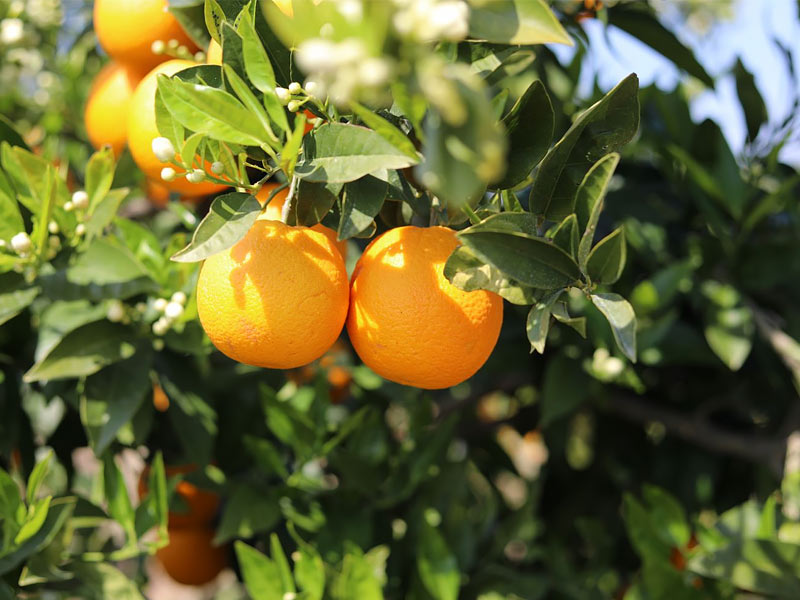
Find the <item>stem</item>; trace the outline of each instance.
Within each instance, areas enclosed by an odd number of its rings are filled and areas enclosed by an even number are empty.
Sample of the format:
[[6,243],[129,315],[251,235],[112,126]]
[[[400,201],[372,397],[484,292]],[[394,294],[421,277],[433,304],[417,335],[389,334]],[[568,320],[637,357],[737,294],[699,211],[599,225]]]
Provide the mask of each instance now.
[[[297,185],[298,179],[296,175],[293,175],[289,189],[289,192],[286,200],[282,208],[281,217],[281,222],[286,223],[291,210]],[[271,196],[275,194],[277,191],[276,189]],[[283,184],[284,186],[287,184]]]
[[467,215],[472,225],[480,224],[481,220],[474,211],[469,205],[468,203],[465,203],[463,209]]

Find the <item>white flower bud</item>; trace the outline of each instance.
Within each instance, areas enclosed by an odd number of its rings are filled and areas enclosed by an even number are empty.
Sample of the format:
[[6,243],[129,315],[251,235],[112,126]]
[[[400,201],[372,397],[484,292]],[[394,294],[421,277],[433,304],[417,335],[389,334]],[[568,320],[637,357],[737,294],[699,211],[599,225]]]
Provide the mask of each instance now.
[[305,83],[304,88],[307,94],[312,97],[320,99],[323,94],[323,86],[315,80],[307,80]]
[[152,346],[154,350],[159,351],[163,350],[165,345],[163,340],[159,339],[155,339],[157,340],[153,340]]
[[146,312],[147,308],[147,304],[143,302],[138,302],[135,306],[136,311],[140,313],[142,313]]
[[171,181],[176,178],[177,174],[174,168],[170,167],[163,167],[160,174],[162,180],[167,181]]
[[157,137],[152,140],[151,146],[153,153],[160,162],[169,162],[175,157],[176,151],[171,141],[165,137]]
[[155,300],[153,305],[155,310],[159,312],[163,312],[168,304],[168,300],[164,298],[157,298],[159,299]]
[[203,170],[199,169],[194,169],[186,175],[186,179],[191,183],[196,184],[202,182],[205,178],[205,174]]
[[51,236],[49,236],[48,240],[48,244],[50,248],[55,250],[59,248],[61,244],[61,241],[59,237],[55,235]]
[[185,293],[181,291],[176,291],[171,297],[170,302],[177,303],[181,305],[185,305],[187,301],[187,297]]
[[359,80],[361,84],[367,87],[375,87],[384,84],[388,79],[390,74],[390,70],[388,62],[380,58],[368,58],[359,65],[358,74]]
[[286,88],[278,87],[275,90],[276,95],[282,105],[288,104],[291,99],[291,94]]
[[179,41],[175,39],[171,39],[167,42],[167,46],[169,49],[174,51],[178,49],[179,45]]
[[287,108],[290,112],[296,112],[299,108],[299,103],[295,100],[293,100],[288,103]]
[[306,40],[300,44],[295,55],[299,67],[306,73],[329,73],[334,72],[339,62],[337,58],[337,44],[327,40],[317,38]]
[[166,43],[162,40],[155,40],[151,45],[151,50],[153,54],[158,55],[163,54],[166,50]]
[[76,236],[82,236],[85,234],[86,230],[85,225],[81,223],[76,226],[75,231]]
[[54,234],[58,234],[60,230],[58,225],[55,221],[51,221],[48,225],[48,229],[49,233]]
[[162,336],[169,330],[170,324],[168,320],[161,316],[152,326],[152,330],[154,334],[158,336]]
[[24,34],[24,24],[22,20],[17,18],[7,18],[0,21],[0,41],[5,45],[11,45],[16,43],[22,39]]
[[74,209],[81,210],[88,208],[89,202],[89,198],[87,192],[80,190],[73,193],[71,202]]
[[32,244],[31,240],[26,232],[20,232],[13,236],[10,241],[12,249],[19,254],[24,254],[30,251]]
[[184,309],[182,305],[176,302],[169,302],[166,306],[164,312],[165,317],[171,321],[176,319],[180,317],[183,313]]
[[73,204],[71,201],[67,201],[66,203],[65,201],[64,207],[63,207],[66,212],[71,212],[74,208]]
[[194,54],[194,57],[193,57],[195,61],[200,63],[205,62],[206,58],[206,54],[201,51],[199,51]]
[[180,45],[176,50],[177,54],[181,55],[185,55],[189,54],[187,46],[183,45]]
[[297,82],[291,82],[288,87],[288,92],[292,94],[299,94],[302,89],[301,85]]
[[2,249],[6,247],[7,246],[7,242],[4,240],[0,239],[0,249]]
[[436,37],[454,41],[458,41],[463,39],[467,36],[469,28],[469,6],[461,0],[445,0],[434,5],[428,14],[429,24],[435,29],[437,33]]
[[110,303],[108,307],[106,316],[109,321],[114,322],[118,322],[122,321],[125,315],[124,305],[119,300],[115,300]]
[[221,175],[224,171],[224,165],[221,161],[216,161],[211,164],[211,172],[216,175]]

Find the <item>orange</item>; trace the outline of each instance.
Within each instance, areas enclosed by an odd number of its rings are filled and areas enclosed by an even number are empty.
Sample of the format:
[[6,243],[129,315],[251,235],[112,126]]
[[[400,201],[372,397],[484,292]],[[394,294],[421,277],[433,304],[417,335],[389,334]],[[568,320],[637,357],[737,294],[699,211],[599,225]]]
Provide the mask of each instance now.
[[242,240],[231,248],[208,258],[201,268],[197,285],[197,305],[200,321],[206,333],[217,348],[232,359],[251,365],[277,369],[291,369],[310,363],[321,356],[334,344],[342,329],[347,313],[349,291],[344,261],[333,243],[324,235],[307,227],[294,227],[260,217]]
[[[281,220],[283,206],[288,196],[288,188],[284,188],[273,197],[266,209],[265,213],[265,218],[272,220]],[[337,248],[346,262],[348,249],[346,240],[339,241],[335,231],[319,223],[311,227],[312,230],[317,231],[323,234],[331,240]],[[261,188],[255,196],[263,205],[277,185],[268,183]]]
[[207,64],[222,65],[222,48],[219,43],[212,39],[209,44],[207,55]]
[[110,62],[104,66],[95,78],[90,89],[84,113],[84,120],[89,140],[96,150],[107,144],[111,146],[116,156],[121,155],[127,140],[127,122],[129,102],[142,75],[121,64]]
[[168,545],[156,551],[156,556],[163,567],[173,580],[186,585],[199,586],[211,582],[227,565],[227,552],[225,546],[213,546],[214,530],[206,526],[196,528],[168,528],[169,540]]
[[170,194],[170,190],[159,181],[155,181],[148,178],[145,183],[145,189],[147,197],[154,205],[160,208],[164,208],[168,203]]
[[[190,197],[209,195],[224,190],[227,186],[207,181],[196,184],[190,183],[183,176],[169,182],[161,180],[161,169],[169,165],[158,160],[152,150],[152,140],[160,135],[156,126],[155,111],[155,96],[157,88],[157,75],[162,74],[170,76],[196,64],[190,61],[175,59],[159,65],[144,77],[136,88],[130,103],[128,121],[128,146],[135,161],[147,178],[157,181],[168,189]],[[209,174],[211,165],[206,164],[204,170]],[[183,171],[176,167],[179,173]]]
[[160,412],[165,412],[168,410],[170,402],[168,397],[161,386],[157,384],[153,384],[153,404],[155,409]]
[[486,362],[496,343],[502,323],[502,298],[488,291],[464,292],[451,284],[443,275],[444,263],[458,244],[454,231],[443,227],[422,228],[406,226],[391,229],[371,242],[357,263],[352,277],[350,306],[347,327],[353,347],[364,363],[384,378],[406,385],[429,389],[451,387],[468,379]]
[[[200,488],[188,481],[184,480],[179,482],[176,488],[176,492],[186,507],[179,511],[169,511],[168,518],[168,524],[169,528],[178,527],[195,527],[206,526],[213,521],[219,508],[220,500],[216,493]],[[196,465],[188,464],[187,465],[169,466],[165,468],[165,475],[169,478],[179,474],[186,474],[196,470]],[[138,492],[141,500],[148,492],[148,479],[150,471],[149,465],[143,471],[138,482]]]
[[99,43],[112,58],[144,73],[166,60],[167,56],[154,54],[151,49],[153,42],[161,40],[166,43],[173,39],[186,46],[191,52],[195,52],[197,48],[168,9],[168,0],[94,0],[94,27]]

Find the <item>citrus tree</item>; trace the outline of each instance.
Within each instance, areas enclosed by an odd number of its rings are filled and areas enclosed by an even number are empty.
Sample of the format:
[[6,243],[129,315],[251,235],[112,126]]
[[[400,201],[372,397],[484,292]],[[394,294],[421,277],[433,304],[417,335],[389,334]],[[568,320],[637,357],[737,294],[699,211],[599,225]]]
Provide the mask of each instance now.
[[[74,91],[87,97],[82,128],[54,126],[46,143],[38,127],[75,106],[34,109],[13,98],[0,125],[0,446],[6,469],[0,472],[0,597],[143,597],[151,554],[174,581],[199,587],[231,566],[241,582],[217,590],[218,596],[260,599],[730,597],[738,590],[791,599],[800,587],[798,466],[790,461],[800,372],[796,314],[797,229],[796,172],[778,159],[795,123],[772,126],[752,77],[740,62],[733,71],[750,134],[745,154],[735,159],[716,123],[691,123],[685,90],[640,89],[634,73],[594,98],[578,99],[577,84],[588,42],[580,23],[597,17],[640,38],[703,86],[715,82],[647,4],[546,3],[542,0],[416,0],[407,2],[206,0],[128,2],[95,0],[93,32],[111,61]],[[89,31],[54,68],[66,74],[92,62]],[[4,5],[4,18],[30,34],[53,35],[53,24],[27,21]],[[559,63],[548,44],[577,44],[572,64]]]

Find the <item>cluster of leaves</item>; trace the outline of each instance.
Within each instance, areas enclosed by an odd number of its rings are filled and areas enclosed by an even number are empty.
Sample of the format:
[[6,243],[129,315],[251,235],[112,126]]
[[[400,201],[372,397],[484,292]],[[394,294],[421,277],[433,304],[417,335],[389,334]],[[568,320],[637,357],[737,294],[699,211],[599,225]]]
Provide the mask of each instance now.
[[[226,360],[202,336],[192,296],[198,261],[237,242],[261,209],[248,192],[233,192],[214,199],[209,212],[176,204],[147,220],[129,218],[126,157],[116,167],[108,152],[94,154],[77,179],[91,200],[85,212],[66,211],[70,189],[50,162],[29,152],[11,127],[4,131],[0,159],[0,239],[30,231],[33,248],[24,256],[0,250],[0,453],[10,475],[2,478],[2,594],[141,597],[136,585],[123,574],[142,566],[139,557],[166,543],[166,509],[181,509],[160,463],[199,465],[187,478],[225,498],[216,524],[216,543],[231,543],[246,591],[253,598],[483,598],[728,597],[739,589],[787,599],[797,595],[797,470],[782,477],[782,503],[775,499],[798,386],[798,222],[795,171],[778,160],[785,131],[764,124],[763,101],[741,65],[735,72],[752,139],[745,156],[734,157],[715,123],[691,123],[684,90],[639,89],[635,76],[576,105],[584,49],[565,65],[537,42],[558,41],[564,31],[542,2],[472,2],[471,37],[487,40],[439,44],[425,56],[409,55],[410,70],[392,86],[393,105],[372,111],[356,100],[344,107],[308,99],[311,116],[285,110],[274,95],[295,73],[278,13],[263,15],[256,3],[180,1],[173,8],[192,32],[222,42],[225,65],[199,66],[159,82],[158,123],[181,155],[223,162],[225,180],[250,193],[269,176],[284,177],[292,190],[290,223],[327,223],[355,247],[379,230],[406,223],[457,225],[462,244],[447,264],[446,275],[462,289],[492,289],[511,302],[496,353],[478,376],[456,389],[434,394],[389,384],[358,364],[346,348],[339,364],[353,376],[344,404],[333,404],[324,366],[309,376],[248,368]],[[644,8],[621,4],[596,15],[631,32],[706,84],[713,83],[691,53]],[[153,453],[147,495],[139,505],[129,496],[115,456],[144,446]],[[165,335],[153,335],[157,299],[187,294],[185,311]],[[505,172],[493,172],[491,155],[471,151],[502,138]],[[102,466],[93,472],[80,468],[72,453],[88,445]],[[380,28],[362,32],[374,44],[404,44]],[[445,81],[449,104],[428,96],[434,81]],[[151,403],[154,386],[170,399],[165,413]],[[60,245],[51,257],[49,222],[58,224]],[[561,22],[586,43],[566,6]],[[34,464],[40,446],[51,446],[55,456]],[[525,19],[499,19],[509,5]],[[121,525],[119,536],[105,533],[111,521]],[[631,303],[601,287],[612,283]]]

